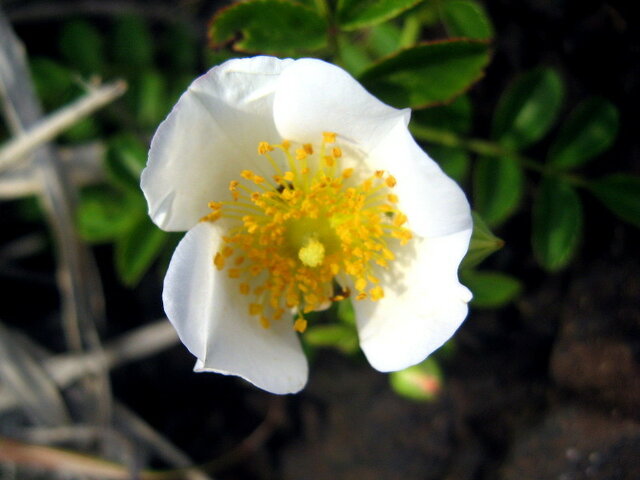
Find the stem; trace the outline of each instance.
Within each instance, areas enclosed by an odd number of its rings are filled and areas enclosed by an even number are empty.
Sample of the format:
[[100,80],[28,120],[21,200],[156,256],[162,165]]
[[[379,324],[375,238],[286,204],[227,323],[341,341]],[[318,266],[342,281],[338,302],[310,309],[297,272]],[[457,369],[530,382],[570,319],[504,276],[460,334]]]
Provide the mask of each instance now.
[[126,84],[121,80],[110,84],[91,89],[85,96],[62,108],[47,117],[40,120],[35,124],[9,141],[0,148],[0,171],[10,167],[43,144],[52,140],[58,135],[79,121],[121,96],[126,91]]
[[409,127],[414,136],[420,140],[437,144],[446,147],[463,149],[485,157],[497,159],[501,157],[508,157],[517,162],[524,168],[535,171],[541,175],[557,177],[575,186],[580,187],[587,188],[589,184],[586,180],[578,176],[570,174],[542,164],[537,161],[518,152],[508,149],[497,143],[485,140],[473,138],[464,138],[452,132],[419,125],[413,124]]
[[[89,249],[79,238],[75,229],[75,194],[67,171],[62,167],[51,145],[45,144],[34,152],[32,167],[41,182],[40,199],[55,240],[55,247],[58,255],[57,270],[57,279],[60,292],[63,324],[68,348],[81,354],[88,351],[98,354],[103,350],[96,326],[104,320],[104,300],[100,278],[96,265]],[[24,48],[0,8],[0,106],[7,121],[9,132],[15,135],[22,135],[41,121],[42,111],[31,80]],[[107,425],[110,416],[111,398],[109,379],[105,372],[98,372],[94,377],[83,379],[83,385],[96,407],[83,414],[88,421],[101,425]]]

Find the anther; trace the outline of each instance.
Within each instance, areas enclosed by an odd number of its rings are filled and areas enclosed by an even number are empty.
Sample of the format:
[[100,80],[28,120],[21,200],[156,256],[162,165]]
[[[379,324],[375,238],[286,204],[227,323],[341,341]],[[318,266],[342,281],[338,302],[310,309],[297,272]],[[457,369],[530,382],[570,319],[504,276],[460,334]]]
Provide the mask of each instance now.
[[391,175],[389,175],[386,179],[386,181],[385,182],[388,187],[393,188],[397,183],[396,178]]
[[294,330],[300,333],[302,333],[306,330],[307,326],[307,320],[302,317],[299,317],[295,320],[294,325]]
[[258,149],[258,153],[262,155],[274,150],[274,146],[273,148],[268,142],[259,142]]
[[295,152],[296,156],[296,160],[302,160],[307,158],[308,157],[308,153],[303,148],[299,148],[298,150],[297,148]]
[[334,143],[336,138],[336,133],[330,132],[323,132],[323,142],[327,144]]
[[219,252],[214,256],[214,261],[213,259],[214,264],[218,270],[222,270],[224,267],[225,263],[225,259],[223,255]]

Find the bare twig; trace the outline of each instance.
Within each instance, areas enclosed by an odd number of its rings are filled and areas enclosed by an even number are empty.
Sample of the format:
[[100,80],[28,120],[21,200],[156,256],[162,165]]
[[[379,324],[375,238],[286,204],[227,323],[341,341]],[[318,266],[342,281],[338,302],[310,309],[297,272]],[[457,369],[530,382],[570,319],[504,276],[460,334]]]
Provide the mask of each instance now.
[[125,433],[129,432],[133,437],[143,441],[150,446],[158,457],[163,459],[167,464],[175,468],[184,469],[183,477],[187,480],[211,480],[211,477],[202,472],[198,467],[194,467],[190,458],[183,452],[162,436],[143,420],[123,405],[116,402],[115,404],[114,413],[116,424],[120,423],[122,429]]
[[31,467],[69,474],[76,474],[91,475],[100,478],[118,480],[130,480],[129,470],[120,465],[97,458],[56,448],[28,444],[0,437],[0,462],[9,462]]
[[49,375],[43,370],[39,364],[20,344],[12,332],[0,323],[0,380],[8,391],[19,401],[22,408],[36,424],[51,426],[62,426],[71,424],[71,420],[65,404],[59,391]]
[[234,464],[258,450],[272,435],[282,424],[284,419],[284,401],[283,397],[274,396],[269,399],[269,403],[266,415],[264,419],[252,433],[248,436],[236,447],[225,455],[199,466],[205,471],[210,472],[217,472]]
[[[7,438],[0,437],[0,461],[52,472],[80,475],[84,475],[105,480],[132,480],[130,470],[119,464],[96,457],[58,448],[30,444]],[[159,471],[143,470],[134,478],[141,480],[193,480],[194,478],[191,474],[198,469],[192,468]]]
[[[33,164],[42,182],[41,199],[49,222],[55,236],[58,255],[58,283],[61,293],[64,324],[69,348],[76,351],[82,351],[86,348],[99,351],[101,347],[95,323],[104,317],[104,302],[99,276],[87,247],[81,243],[75,232],[73,211],[75,200],[69,179],[57,160],[52,148],[46,145],[35,151]],[[0,9],[0,93],[2,97],[2,105],[9,128],[15,136],[22,133],[37,123],[41,117],[41,109],[36,97],[27,67],[23,48]],[[107,375],[103,374],[84,380],[86,387],[93,391],[93,406],[87,412],[96,424],[108,422],[111,396]]]
[[[104,145],[98,142],[94,142],[84,145],[57,149],[57,154],[69,176],[74,187],[81,187],[97,183],[105,179],[105,175],[102,162],[105,150]],[[26,165],[4,172],[0,177],[0,199],[14,199],[29,196],[40,195],[42,184],[31,165]]]
[[16,163],[41,145],[50,141],[80,120],[113,101],[124,93],[127,87],[125,82],[120,80],[100,87],[90,89],[87,94],[74,102],[60,109],[36,123],[0,148],[0,172]]
[[[173,328],[167,320],[163,319],[151,324],[139,328],[107,344],[102,352],[94,352],[83,354],[65,354],[51,357],[43,362],[43,368],[59,388],[66,387],[86,376],[118,367],[124,364],[151,356],[177,344],[178,338]],[[15,398],[5,389],[0,384],[0,413],[20,406]]]
[[[0,437],[0,462],[4,461],[26,466],[30,466],[51,471],[90,475],[109,480],[124,480],[130,478],[128,471],[125,467],[100,458],[76,453],[56,448],[32,445],[6,438]],[[189,467],[158,471],[142,470],[137,477],[141,480],[204,480],[208,478],[201,471],[211,472],[220,470],[228,467],[260,448],[264,443],[282,423],[283,413],[283,399],[274,397],[271,401],[265,418],[250,435],[245,438],[238,446],[225,455],[197,467]]]
[[[50,356],[46,350],[27,337],[22,337],[10,332],[14,337],[16,346],[22,345],[22,356],[41,377],[46,377],[54,390],[69,386],[83,376],[116,367],[125,363],[147,357],[176,344],[178,340],[174,328],[164,319],[128,333],[107,345],[102,355],[95,354]],[[158,458],[163,460],[170,467],[180,469],[180,478],[191,480],[210,480],[210,478],[196,468],[188,456],[155,430],[136,414],[116,401],[114,405],[114,429],[109,428],[81,425],[46,428],[39,427],[26,429],[20,433],[20,437],[34,443],[56,443],[74,441],[99,440],[109,440],[111,446],[117,445],[124,446],[126,450],[144,445]],[[25,408],[24,402],[18,402],[15,389],[9,390],[0,388],[0,413],[12,408]],[[134,467],[142,467],[135,460],[135,455],[129,454],[130,464]],[[103,460],[97,460],[96,467],[102,473]],[[56,450],[52,450],[52,458],[57,458]],[[76,457],[68,457],[66,452],[61,456],[67,459]],[[84,459],[80,464],[80,468],[85,468]],[[115,476],[120,476],[119,465]],[[34,365],[38,358],[41,365]],[[31,381],[28,386],[33,387]]]
[[178,338],[173,328],[167,320],[163,320],[141,327],[112,342],[100,353],[95,352],[82,355],[62,355],[53,358],[45,364],[45,368],[50,374],[58,385],[65,386],[85,376],[98,371],[112,369],[123,364],[150,356],[178,343]]

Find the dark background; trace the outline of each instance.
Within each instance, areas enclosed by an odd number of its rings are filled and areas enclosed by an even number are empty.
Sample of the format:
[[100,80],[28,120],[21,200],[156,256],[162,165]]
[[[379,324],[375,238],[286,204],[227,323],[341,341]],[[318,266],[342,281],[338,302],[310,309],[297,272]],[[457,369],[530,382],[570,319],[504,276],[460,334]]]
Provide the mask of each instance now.
[[[320,479],[573,480],[584,479],[613,480],[640,479],[640,267],[638,230],[617,220],[596,201],[584,196],[586,217],[582,249],[572,266],[553,276],[537,267],[530,250],[530,204],[495,233],[506,241],[505,248],[486,261],[489,267],[514,274],[526,284],[524,294],[513,304],[498,311],[472,311],[455,338],[456,354],[442,361],[446,382],[438,401],[422,404],[401,398],[390,390],[386,376],[371,369],[363,358],[352,359],[324,350],[313,360],[308,388],[296,396],[275,397],[229,377],[191,373],[194,360],[181,345],[147,360],[119,368],[112,373],[114,394],[199,462],[216,461],[216,479]],[[475,108],[474,135],[487,138],[497,98],[517,74],[542,64],[559,69],[568,87],[564,113],[592,94],[610,99],[621,111],[621,128],[616,146],[586,167],[585,174],[592,176],[618,171],[640,175],[637,119],[639,72],[638,18],[630,13],[633,2],[493,0],[485,4],[496,30],[494,58],[484,78],[471,92]],[[62,349],[53,261],[47,252],[22,261],[20,271],[0,271],[1,319],[56,351]],[[158,272],[149,274],[135,291],[125,289],[116,281],[108,246],[95,249],[108,301],[107,338],[162,316]],[[30,52],[48,53],[47,33],[55,32],[57,19],[20,18],[20,1],[2,5]],[[0,238],[3,244],[29,233],[47,234],[41,223],[25,220],[23,206],[0,202],[3,229]],[[214,2],[182,2],[183,11],[204,38],[206,20],[216,7]],[[543,155],[548,145],[543,142],[530,153]],[[246,439],[266,417],[259,434]]]

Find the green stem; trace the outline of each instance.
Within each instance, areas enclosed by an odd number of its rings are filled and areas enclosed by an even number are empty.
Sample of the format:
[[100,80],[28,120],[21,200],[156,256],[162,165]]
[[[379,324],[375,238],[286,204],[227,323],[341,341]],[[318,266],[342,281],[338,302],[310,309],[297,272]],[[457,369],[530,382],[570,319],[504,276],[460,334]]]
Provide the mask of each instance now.
[[508,157],[517,162],[524,168],[535,171],[542,175],[557,177],[575,186],[587,188],[589,184],[586,180],[581,177],[564,172],[542,164],[531,158],[506,148],[499,144],[491,141],[473,138],[464,138],[452,132],[433,128],[420,125],[412,124],[410,128],[414,136],[420,140],[437,144],[443,146],[463,149],[475,153],[484,157],[493,158]]

